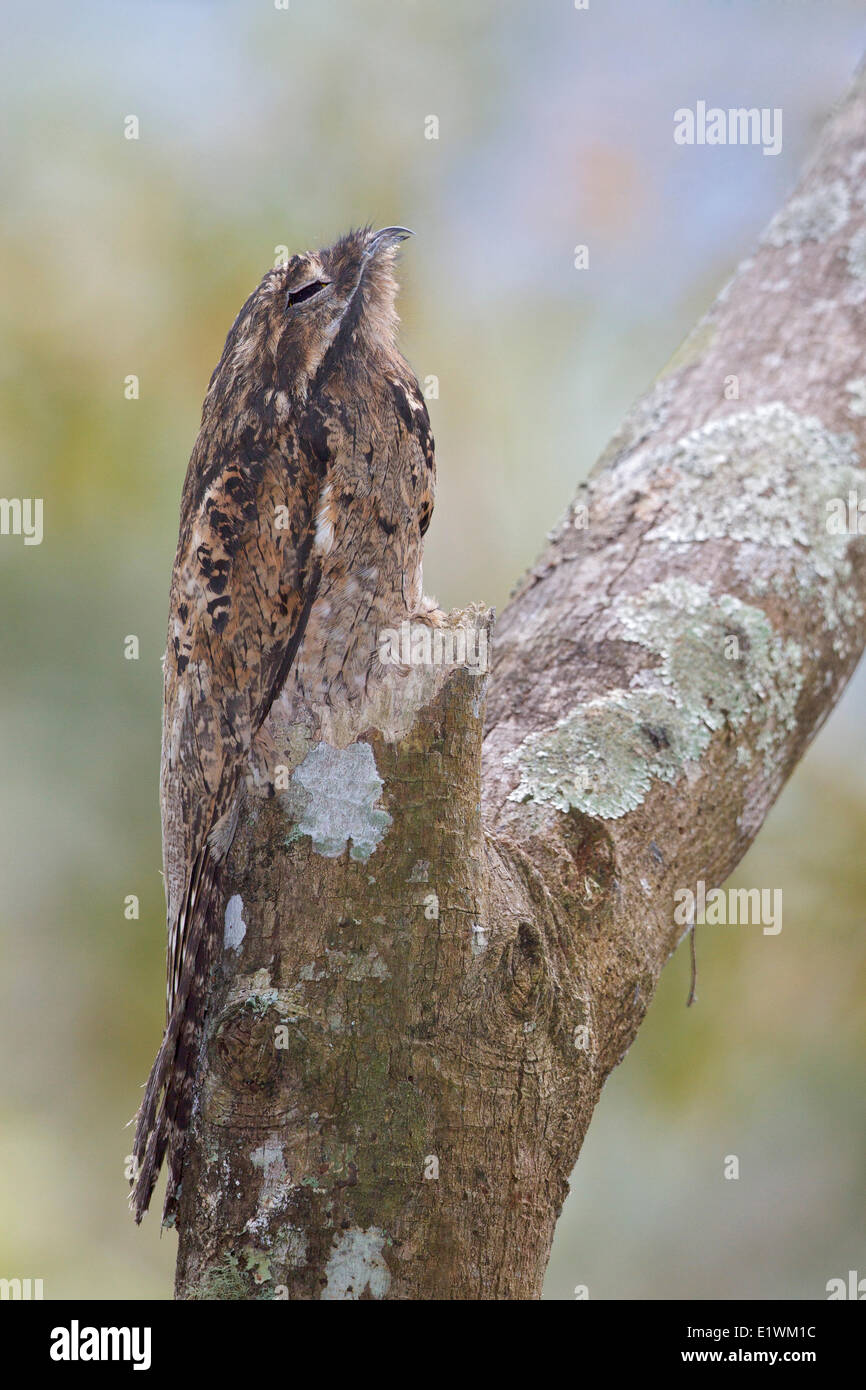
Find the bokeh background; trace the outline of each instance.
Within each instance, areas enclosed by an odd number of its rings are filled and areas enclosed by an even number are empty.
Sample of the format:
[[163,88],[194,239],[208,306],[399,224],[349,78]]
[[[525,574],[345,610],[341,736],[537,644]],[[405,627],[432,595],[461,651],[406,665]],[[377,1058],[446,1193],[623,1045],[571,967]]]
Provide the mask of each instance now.
[[[0,537],[2,651],[0,1275],[43,1278],[46,1297],[170,1297],[176,1237],[129,1221],[123,1172],[131,1117],[163,1023],[163,908],[157,799],[162,655],[180,488],[209,374],[237,309],[283,244],[302,250],[364,221],[416,228],[403,260],[403,345],[420,376],[438,376],[440,396],[431,402],[441,483],[425,564],[427,587],[446,607],[477,599],[500,605],[635,397],[645,389],[784,198],[866,45],[860,0],[592,0],[587,12],[567,0],[292,0],[287,12],[267,0],[1,4],[2,495],[45,499],[43,545]],[[863,1080],[866,871],[866,675],[861,671],[782,796],[735,881],[784,890],[783,933],[708,927],[700,938],[699,1004],[687,1011],[688,951],[672,959],[638,1040],[604,1092],[559,1227],[545,1293],[556,1300],[587,1284],[592,1298],[822,1298],[828,1278],[866,1269]],[[703,98],[711,104],[782,107],[785,143],[777,159],[754,148],[678,148],[672,140],[672,111]],[[573,269],[575,244],[590,245],[590,269]],[[723,1180],[727,1154],[740,1156],[740,1181]],[[126,895],[140,897],[140,920],[124,919]],[[124,659],[124,637],[139,638],[140,660]],[[128,374],[140,377],[140,399],[123,398]],[[139,140],[123,138],[127,115],[140,118]],[[439,117],[439,139],[425,139],[427,116]]]

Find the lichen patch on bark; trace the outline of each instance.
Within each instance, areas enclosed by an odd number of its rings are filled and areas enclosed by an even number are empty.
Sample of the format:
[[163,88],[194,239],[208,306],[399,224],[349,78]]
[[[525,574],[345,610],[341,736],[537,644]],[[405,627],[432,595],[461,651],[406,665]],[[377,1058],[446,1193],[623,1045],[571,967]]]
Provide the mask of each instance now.
[[760,710],[762,726],[755,743],[769,765],[775,749],[791,729],[801,685],[801,650],[795,642],[780,640],[763,610],[680,577],[656,583],[641,595],[622,595],[613,604],[613,615],[626,640],[640,645],[660,660],[642,671],[631,689],[616,689],[574,709],[550,730],[529,735],[507,761],[520,769],[521,779],[510,800],[544,802],[565,813],[573,808],[604,819],[615,819],[640,806],[655,779],[673,784],[706,749],[714,733],[727,725],[737,732]]
[[814,416],[801,415],[778,401],[721,417],[654,451],[649,462],[653,473],[669,468],[674,478],[663,512],[645,538],[670,546],[724,539],[740,543],[736,563],[744,588],[754,595],[789,592],[791,579],[802,600],[820,605],[825,627],[836,632],[840,655],[847,643],[843,629],[861,617],[862,605],[852,581],[847,537],[828,532],[826,504],[864,486],[866,480],[853,435],[832,433]]
[[224,949],[228,950],[239,951],[243,942],[247,929],[243,916],[244,907],[240,895],[233,894],[226,905],[224,921]]
[[845,224],[849,218],[850,198],[847,186],[840,178],[819,185],[792,199],[773,220],[767,230],[764,240],[775,248],[810,241],[822,242],[835,235]]
[[349,1300],[358,1301],[366,1291],[372,1299],[385,1299],[391,1282],[391,1275],[383,1255],[384,1233],[380,1228],[372,1227],[366,1230],[351,1228],[338,1234],[325,1270],[327,1283],[320,1297],[325,1301]]
[[317,744],[292,774],[290,788],[282,797],[284,806],[293,821],[289,841],[310,835],[314,851],[330,858],[337,858],[350,846],[350,855],[354,860],[367,861],[378,847],[391,824],[391,816],[377,804],[382,796],[383,782],[377,770],[372,747],[367,742],[358,742],[340,750],[322,742]]

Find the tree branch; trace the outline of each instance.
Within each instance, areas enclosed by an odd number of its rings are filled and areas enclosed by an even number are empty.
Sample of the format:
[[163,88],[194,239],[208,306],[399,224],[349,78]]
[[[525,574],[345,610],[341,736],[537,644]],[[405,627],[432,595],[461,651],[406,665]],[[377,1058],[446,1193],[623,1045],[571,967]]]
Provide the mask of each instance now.
[[[276,712],[270,730],[291,777],[286,791],[269,803],[251,794],[228,864],[225,963],[215,990],[179,1219],[178,1297],[537,1298],[558,1213],[602,1084],[632,1042],[663,967],[687,927],[673,915],[677,891],[721,884],[745,852],[787,777],[846,684],[866,641],[866,568],[860,539],[827,523],[866,482],[860,461],[866,433],[866,81],[863,74],[829,123],[811,169],[750,258],[626,422],[505,612],[497,631],[482,767],[483,672],[468,666],[417,667],[388,679],[375,704],[341,727],[316,710]],[[486,634],[490,618],[475,610],[450,621]]]

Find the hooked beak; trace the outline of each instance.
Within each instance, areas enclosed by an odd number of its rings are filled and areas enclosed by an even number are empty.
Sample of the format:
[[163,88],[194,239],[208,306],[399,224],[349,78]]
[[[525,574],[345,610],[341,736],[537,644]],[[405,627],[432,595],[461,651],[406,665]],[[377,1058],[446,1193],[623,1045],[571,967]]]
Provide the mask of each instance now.
[[415,234],[407,228],[395,226],[385,228],[375,233],[368,242],[364,253],[366,257],[383,250],[391,249],[404,240]]

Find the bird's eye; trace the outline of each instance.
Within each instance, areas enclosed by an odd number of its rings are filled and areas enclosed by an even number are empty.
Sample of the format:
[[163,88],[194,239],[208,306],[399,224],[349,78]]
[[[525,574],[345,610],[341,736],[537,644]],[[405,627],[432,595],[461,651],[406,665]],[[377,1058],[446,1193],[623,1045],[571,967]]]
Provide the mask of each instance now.
[[327,285],[330,282],[321,280],[314,280],[287,294],[286,303],[286,308],[311,298]]

